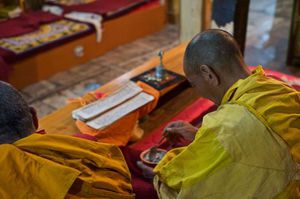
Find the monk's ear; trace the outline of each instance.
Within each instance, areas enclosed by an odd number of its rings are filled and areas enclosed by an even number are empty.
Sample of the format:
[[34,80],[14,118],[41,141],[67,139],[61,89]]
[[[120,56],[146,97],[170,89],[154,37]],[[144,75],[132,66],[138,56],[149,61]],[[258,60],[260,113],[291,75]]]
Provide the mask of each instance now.
[[216,87],[217,86],[221,83],[220,82],[219,78],[215,72],[212,68],[206,65],[201,65],[200,68],[201,75],[204,80],[209,84]]
[[32,116],[33,123],[36,129],[38,129],[39,125],[37,114],[36,110],[32,107],[30,107],[30,112]]

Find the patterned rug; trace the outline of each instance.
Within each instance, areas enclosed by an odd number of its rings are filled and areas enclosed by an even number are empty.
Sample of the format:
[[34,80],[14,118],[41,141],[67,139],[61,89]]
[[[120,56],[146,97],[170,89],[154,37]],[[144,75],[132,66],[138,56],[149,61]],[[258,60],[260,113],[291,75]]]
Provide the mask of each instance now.
[[74,35],[88,31],[91,27],[86,24],[67,20],[62,20],[51,23],[40,26],[40,29],[34,32],[14,37],[0,39],[0,47],[7,50],[11,51],[17,54],[23,53],[30,50],[43,46],[50,43],[65,39]]

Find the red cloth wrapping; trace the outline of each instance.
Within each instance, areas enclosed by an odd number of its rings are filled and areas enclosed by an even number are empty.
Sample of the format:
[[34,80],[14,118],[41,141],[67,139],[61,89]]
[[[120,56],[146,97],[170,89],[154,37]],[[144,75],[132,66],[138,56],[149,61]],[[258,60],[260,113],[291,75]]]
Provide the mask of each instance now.
[[23,14],[19,17],[14,19],[10,19],[2,22],[0,22],[0,38],[10,37],[17,36],[28,33],[38,30],[39,26],[39,25],[55,21],[61,19],[61,17],[59,16],[54,15],[50,13],[41,11],[36,11],[34,12],[29,12],[25,14]]

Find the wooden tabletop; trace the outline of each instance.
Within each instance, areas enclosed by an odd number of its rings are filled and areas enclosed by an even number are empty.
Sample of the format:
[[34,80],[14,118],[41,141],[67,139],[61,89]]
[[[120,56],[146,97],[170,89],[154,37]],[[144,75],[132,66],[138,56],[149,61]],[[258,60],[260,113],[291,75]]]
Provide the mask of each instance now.
[[[63,134],[67,134],[71,135],[79,132],[71,115],[72,111],[79,107],[73,104],[69,104],[64,107],[46,116],[40,120],[40,129],[44,129],[48,133]],[[160,58],[156,57],[142,65],[132,70],[113,80],[97,89],[99,92],[106,93],[110,93],[121,87],[125,82],[138,75],[155,67],[159,64],[159,59]],[[186,45],[187,44],[182,44],[174,48],[164,54],[164,60],[165,68],[171,71],[175,72],[179,74],[184,75],[183,68],[182,69],[183,61],[183,55]],[[164,95],[176,87],[178,85],[174,85],[166,88],[161,91],[161,95]],[[82,97],[85,98],[85,96]]]

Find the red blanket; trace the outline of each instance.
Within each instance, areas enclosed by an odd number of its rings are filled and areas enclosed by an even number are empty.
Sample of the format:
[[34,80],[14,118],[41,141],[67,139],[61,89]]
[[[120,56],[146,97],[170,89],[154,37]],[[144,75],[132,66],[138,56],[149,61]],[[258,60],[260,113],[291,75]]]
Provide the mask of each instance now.
[[[54,21],[59,20],[61,17],[45,12],[39,11],[35,11],[37,12],[30,12],[23,14],[19,17],[5,21],[0,22],[0,39],[10,37],[12,37],[32,32],[38,30],[39,26],[39,25],[47,23]],[[12,69],[9,65],[9,63],[13,61],[15,59],[16,55],[12,52],[8,51],[4,49],[0,48],[0,80],[2,80],[7,81],[8,79],[9,73],[10,73]]]
[[39,26],[39,25],[55,21],[61,19],[61,17],[52,14],[47,12],[37,11],[33,12],[29,12],[25,14],[23,14],[19,17],[14,19],[11,19],[6,21],[0,22],[0,38],[11,37],[20,35],[32,32],[38,30]]

